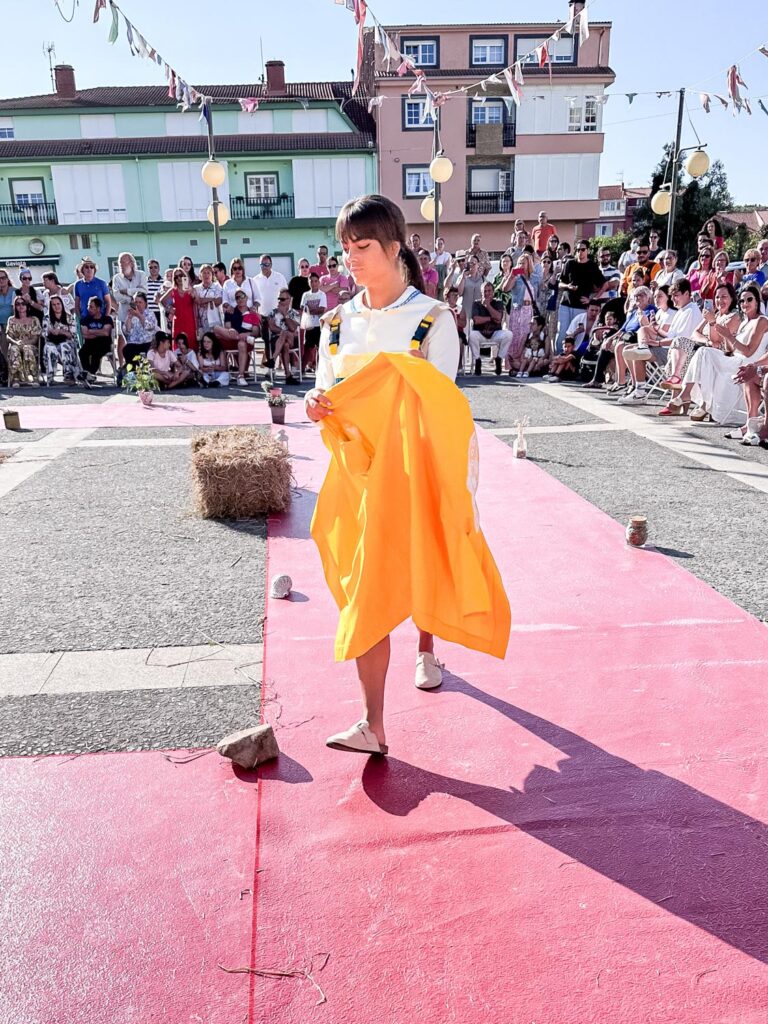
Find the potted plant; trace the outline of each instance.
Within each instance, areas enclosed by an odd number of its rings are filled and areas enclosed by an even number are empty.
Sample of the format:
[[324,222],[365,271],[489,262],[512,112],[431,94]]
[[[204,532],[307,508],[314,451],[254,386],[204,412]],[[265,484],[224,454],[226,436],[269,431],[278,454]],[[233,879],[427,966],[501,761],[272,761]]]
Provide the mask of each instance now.
[[270,393],[267,394],[267,403],[270,409],[273,424],[285,424],[285,408],[288,402],[288,396],[281,393],[276,394]]
[[152,404],[154,392],[160,391],[159,385],[155,377],[153,369],[145,355],[141,354],[132,362],[127,364],[121,387],[132,393],[137,393],[140,401],[143,405],[148,406]]

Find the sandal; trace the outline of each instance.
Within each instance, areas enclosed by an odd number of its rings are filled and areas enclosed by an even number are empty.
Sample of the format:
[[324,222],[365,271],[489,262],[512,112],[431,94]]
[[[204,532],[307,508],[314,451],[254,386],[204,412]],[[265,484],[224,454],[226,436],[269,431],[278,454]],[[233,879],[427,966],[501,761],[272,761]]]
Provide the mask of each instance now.
[[367,721],[363,720],[346,730],[333,735],[326,740],[326,746],[338,750],[361,753],[369,755],[387,755],[389,746],[380,743],[370,729]]
[[694,422],[711,422],[711,415],[703,406],[694,410],[690,415],[690,420]]
[[678,375],[674,375],[662,381],[661,386],[668,390],[679,390],[682,386],[682,380]]
[[689,402],[682,402],[678,399],[674,399],[667,404],[667,406],[659,410],[658,415],[661,416],[681,416],[687,413],[691,403]]

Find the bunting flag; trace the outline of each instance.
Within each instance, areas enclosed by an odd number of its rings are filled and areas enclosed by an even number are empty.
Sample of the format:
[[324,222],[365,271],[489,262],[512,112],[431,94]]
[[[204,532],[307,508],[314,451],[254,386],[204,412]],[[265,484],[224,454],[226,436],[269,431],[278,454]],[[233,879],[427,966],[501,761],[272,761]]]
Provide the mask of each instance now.
[[512,74],[511,69],[507,68],[503,72],[511,96],[516,106],[520,105],[522,98],[522,90],[515,76]]
[[514,79],[516,83],[520,86],[525,85],[524,80],[521,63],[518,61],[514,66]]
[[110,11],[112,20],[108,37],[108,42],[114,44],[118,37],[119,31],[119,18],[117,9],[112,1],[110,0]]
[[569,4],[569,13],[567,21],[565,24],[565,32],[572,35],[574,31],[576,13],[574,4]]
[[545,43],[537,47],[535,51],[538,65],[541,69],[545,67],[549,60],[549,56],[547,44]]
[[579,15],[579,39],[580,45],[584,45],[588,39],[590,33],[588,21],[588,11],[586,5],[581,11]]
[[628,100],[628,104],[631,105],[636,97],[637,93],[627,93],[626,96]]
[[762,54],[764,56],[768,57],[768,46],[764,45],[760,47],[759,46],[758,52]]
[[700,101],[703,108],[706,113],[710,113],[711,105],[711,98],[709,94],[703,92],[699,94]]
[[745,111],[746,109],[747,114],[751,116],[752,112],[750,104],[746,96],[743,100],[743,104]]
[[733,63],[728,70],[726,77],[728,95],[733,105],[733,111],[734,117],[738,111],[740,111],[743,105],[743,101],[740,93],[739,86],[747,87],[744,81],[741,77],[737,65]]
[[106,9],[107,4],[105,0],[96,0],[94,12],[93,17],[93,22],[94,24],[98,23],[101,10]]
[[136,48],[139,56],[145,59],[149,56],[149,48],[147,42],[141,34],[137,32],[136,35]]
[[434,94],[427,88],[425,92],[426,97],[422,113],[420,120],[421,124],[428,124],[434,122],[435,116]]
[[762,99],[759,99],[758,102],[761,109],[768,117],[768,109]]
[[397,68],[397,75],[401,77],[405,75],[411,68],[412,66],[406,57],[404,58]]
[[355,21],[358,27],[357,55],[354,79],[351,94],[353,97],[357,92],[360,85],[364,53],[364,29],[367,11],[367,5],[366,0],[352,0]]
[[168,68],[169,76],[169,81],[168,94],[169,98],[176,98],[177,90],[176,74],[172,69]]
[[371,114],[374,108],[381,108],[385,99],[389,97],[381,95],[370,98],[368,105],[368,113]]
[[714,98],[718,100],[725,109],[727,109],[729,105],[728,101],[720,95],[714,94]]
[[259,98],[253,97],[249,97],[245,98],[239,98],[238,102],[243,112],[249,113],[253,113],[258,109],[260,101]]
[[409,89],[407,94],[409,97],[420,93],[424,93],[426,89],[426,78],[423,71],[415,70],[416,77],[415,80]]
[[134,47],[133,32],[132,26],[130,22],[125,18],[126,32],[127,38],[129,46],[132,56],[135,56],[137,52]]
[[201,113],[200,111],[199,121],[205,121],[210,128],[211,122],[211,99],[207,97],[200,97],[201,101]]

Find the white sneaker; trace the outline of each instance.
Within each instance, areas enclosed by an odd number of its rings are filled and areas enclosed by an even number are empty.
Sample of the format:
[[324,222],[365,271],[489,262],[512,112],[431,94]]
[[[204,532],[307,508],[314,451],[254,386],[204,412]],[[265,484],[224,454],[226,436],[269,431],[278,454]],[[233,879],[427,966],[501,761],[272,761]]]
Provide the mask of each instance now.
[[634,405],[645,404],[647,401],[647,389],[642,389],[636,388],[630,393],[619,397],[618,404],[623,405]]
[[238,386],[243,387],[247,386],[247,381],[245,377],[241,376],[240,375],[237,379],[237,384]]
[[741,439],[741,443],[746,446],[759,446],[761,440],[758,432],[762,421],[757,417],[748,419],[745,431]]
[[367,721],[361,720],[357,724],[342,732],[333,735],[326,740],[326,746],[335,749],[352,752],[357,752],[372,755],[381,754],[386,755],[389,747],[385,744],[380,744],[377,738],[372,732]]
[[523,375],[522,371],[518,371],[516,374],[516,378],[519,379],[520,379],[524,376]]
[[434,689],[440,686],[442,682],[442,672],[444,665],[437,660],[433,653],[425,652],[419,652],[416,661],[416,667],[414,683],[417,688],[424,690]]
[[549,374],[543,377],[543,381],[553,383],[559,382],[559,378],[557,375]]
[[522,374],[523,379],[524,378],[528,378],[530,377],[530,373],[527,371]]

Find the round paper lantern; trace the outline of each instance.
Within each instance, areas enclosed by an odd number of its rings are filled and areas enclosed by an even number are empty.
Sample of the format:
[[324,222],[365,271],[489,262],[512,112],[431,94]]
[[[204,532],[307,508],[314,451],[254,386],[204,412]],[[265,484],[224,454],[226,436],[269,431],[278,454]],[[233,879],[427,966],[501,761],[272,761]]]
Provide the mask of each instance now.
[[441,155],[437,155],[432,161],[429,167],[429,174],[433,181],[440,183],[445,183],[452,177],[453,171],[453,165],[450,159]]
[[[218,224],[220,228],[227,224],[230,219],[230,214],[227,207],[224,203],[220,202],[218,204]],[[207,218],[211,224],[214,224],[214,208],[213,204],[209,204],[207,211]]]
[[664,216],[669,213],[671,206],[671,194],[667,189],[654,194],[651,200],[651,208],[654,213],[660,216]]
[[[420,211],[423,218],[428,221],[434,221],[435,213],[435,201],[434,196],[430,194],[424,198],[420,207]],[[442,215],[443,209],[442,202],[439,202],[439,214]]]
[[222,164],[215,160],[209,160],[201,167],[201,176],[204,183],[211,188],[218,188],[222,186],[226,179],[226,169]]
[[700,177],[708,171],[710,166],[710,161],[708,155],[702,150],[696,150],[688,156],[685,165],[685,169],[690,176],[696,178]]

